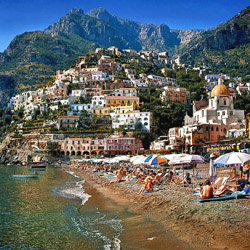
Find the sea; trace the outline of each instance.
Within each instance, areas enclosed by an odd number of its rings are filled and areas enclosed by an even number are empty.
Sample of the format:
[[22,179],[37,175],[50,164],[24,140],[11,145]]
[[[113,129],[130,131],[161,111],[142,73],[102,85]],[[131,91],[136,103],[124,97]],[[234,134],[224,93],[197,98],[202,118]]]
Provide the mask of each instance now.
[[134,213],[106,198],[98,191],[86,183],[71,171],[65,171],[58,167],[48,166],[45,172],[39,172],[41,178],[35,179],[20,179],[11,177],[14,174],[31,173],[26,166],[12,166],[0,165],[0,249],[81,249],[150,249],[191,249],[177,239],[163,228],[160,228],[158,223],[153,222],[139,214]]

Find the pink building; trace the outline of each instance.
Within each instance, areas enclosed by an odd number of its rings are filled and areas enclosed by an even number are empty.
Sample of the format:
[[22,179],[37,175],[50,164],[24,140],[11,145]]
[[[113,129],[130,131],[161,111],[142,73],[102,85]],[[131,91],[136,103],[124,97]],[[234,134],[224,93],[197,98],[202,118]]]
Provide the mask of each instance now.
[[76,156],[81,156],[85,155],[98,156],[102,155],[111,156],[119,154],[132,154],[143,153],[143,145],[141,140],[135,138],[125,137],[110,137],[104,139],[82,138],[67,138],[60,142],[61,151],[61,155]]
[[61,154],[64,155],[69,155],[73,156],[78,155],[76,156],[86,155],[90,155],[94,156],[99,155],[104,155],[104,140],[102,139],[82,138],[67,138],[60,142],[61,150]]
[[142,153],[144,149],[143,150],[143,145],[141,140],[139,139],[128,137],[110,137],[104,139],[104,145],[105,155],[110,156],[116,155],[119,154],[129,154],[127,153],[133,154]]

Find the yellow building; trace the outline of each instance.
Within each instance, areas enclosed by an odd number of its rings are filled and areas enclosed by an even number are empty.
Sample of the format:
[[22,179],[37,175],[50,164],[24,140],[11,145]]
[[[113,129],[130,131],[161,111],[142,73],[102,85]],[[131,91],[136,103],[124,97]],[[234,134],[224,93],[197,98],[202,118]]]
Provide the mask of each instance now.
[[128,112],[132,112],[134,109],[133,105],[128,105],[130,106],[125,106],[111,107],[112,112],[113,111],[112,113],[119,114],[123,114]]
[[246,135],[249,140],[250,138],[250,114],[249,112],[246,116]]
[[91,110],[93,111],[91,111],[93,116],[103,117],[111,115],[110,114],[110,107],[103,107],[99,108],[95,108]]

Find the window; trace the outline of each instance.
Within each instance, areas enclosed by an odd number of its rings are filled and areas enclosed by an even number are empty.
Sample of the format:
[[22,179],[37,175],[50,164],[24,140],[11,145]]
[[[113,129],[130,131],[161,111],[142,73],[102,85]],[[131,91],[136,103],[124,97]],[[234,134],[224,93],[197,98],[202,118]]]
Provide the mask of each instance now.
[[80,143],[80,141],[78,141],[78,146]]
[[220,128],[216,127],[216,131],[219,131],[219,129]]
[[214,127],[211,127],[211,131],[214,131]]
[[130,105],[130,100],[129,101],[128,99],[127,104]]
[[147,118],[146,116],[144,119],[145,121],[149,119]]
[[72,141],[73,146],[75,143],[75,141]]
[[227,106],[227,102],[226,99],[223,100],[225,106],[226,104]]
[[223,111],[222,113],[223,117],[225,115],[225,111]]
[[66,151],[68,148],[68,146],[66,146]]
[[146,122],[145,121],[144,126],[148,126],[148,123]]
[[80,150],[80,147],[78,145],[78,150]]

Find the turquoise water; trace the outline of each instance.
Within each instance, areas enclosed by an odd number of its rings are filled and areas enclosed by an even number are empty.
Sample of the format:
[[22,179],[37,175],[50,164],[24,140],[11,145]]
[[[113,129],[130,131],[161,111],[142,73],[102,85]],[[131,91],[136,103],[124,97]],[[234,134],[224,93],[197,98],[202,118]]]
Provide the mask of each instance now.
[[120,249],[120,244],[119,237],[123,229],[117,214],[114,212],[110,213],[103,211],[94,206],[83,206],[90,197],[81,186],[84,181],[69,174],[58,168],[51,167],[47,168],[46,172],[40,172],[41,175],[39,179],[15,179],[10,176],[14,173],[28,173],[27,168],[19,166],[6,166],[0,165],[0,249]]

